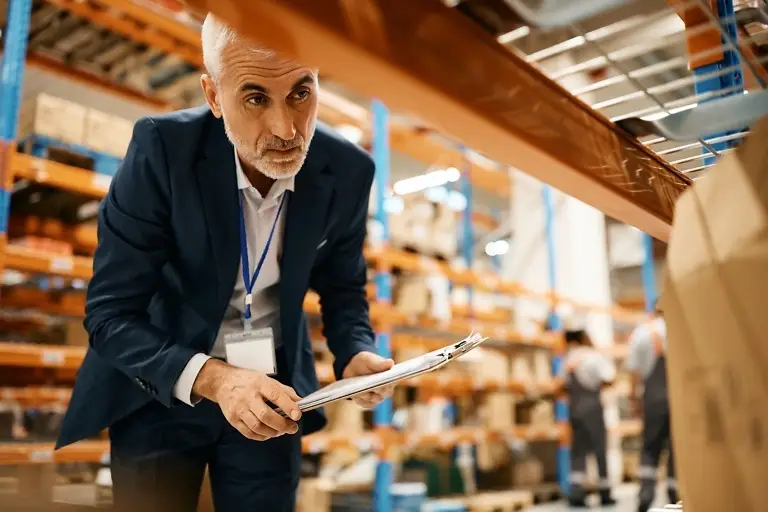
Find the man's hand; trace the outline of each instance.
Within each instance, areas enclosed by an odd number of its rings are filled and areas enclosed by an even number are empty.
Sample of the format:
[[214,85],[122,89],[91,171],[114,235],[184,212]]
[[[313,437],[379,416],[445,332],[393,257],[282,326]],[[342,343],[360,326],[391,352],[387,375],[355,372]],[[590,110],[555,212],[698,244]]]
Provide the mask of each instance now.
[[[230,424],[247,438],[258,441],[262,441],[286,434],[295,434],[298,430],[297,422],[302,416],[296,403],[300,398],[293,389],[259,372],[237,368],[215,359],[210,359],[204,364],[195,381],[192,391],[194,395],[201,396],[217,403]],[[292,419],[285,419],[269,406],[268,402],[277,406]]]
[[[347,378],[378,373],[388,370],[394,365],[393,359],[386,359],[372,352],[360,352],[350,359],[342,374],[342,378]],[[391,395],[394,389],[394,385],[389,385],[364,393],[353,398],[356,404],[364,408],[369,409],[373,408]]]

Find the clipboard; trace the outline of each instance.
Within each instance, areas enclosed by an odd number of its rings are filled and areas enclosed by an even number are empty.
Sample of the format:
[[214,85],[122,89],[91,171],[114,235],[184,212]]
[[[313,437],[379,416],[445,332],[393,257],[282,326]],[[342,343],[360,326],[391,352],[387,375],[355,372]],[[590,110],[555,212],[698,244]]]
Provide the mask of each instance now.
[[[426,373],[433,371],[458,358],[477,347],[487,339],[479,334],[473,333],[460,341],[437,350],[394,365],[391,369],[380,373],[343,379],[324,387],[300,400],[297,404],[302,412],[310,411],[339,400],[351,398],[357,395],[388,385]],[[278,410],[284,417],[284,413]]]

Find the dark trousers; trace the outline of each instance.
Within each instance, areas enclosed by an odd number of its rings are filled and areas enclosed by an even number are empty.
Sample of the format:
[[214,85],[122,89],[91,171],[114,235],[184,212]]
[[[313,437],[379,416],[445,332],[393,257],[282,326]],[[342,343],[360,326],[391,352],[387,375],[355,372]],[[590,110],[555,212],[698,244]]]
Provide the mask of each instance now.
[[667,470],[668,499],[672,503],[678,502],[677,482],[675,476],[675,465],[670,433],[671,429],[668,402],[662,401],[653,403],[646,403],[644,407],[643,444],[639,474],[641,485],[639,497],[641,504],[648,506],[653,503],[657,484],[657,474],[662,450],[666,447],[669,451]]
[[587,414],[570,417],[573,436],[571,450],[571,498],[576,499],[582,499],[585,494],[583,485],[586,477],[586,463],[587,457],[590,453],[595,455],[597,463],[601,490],[609,490],[610,482],[608,478],[607,451],[607,436],[602,409],[597,409],[591,414]]
[[204,400],[194,408],[183,405],[169,409],[154,401],[110,427],[112,480],[115,509],[120,512],[195,512],[206,465],[209,471],[214,504],[217,512],[256,511],[292,512],[295,507],[295,496],[301,460],[300,434],[287,435],[264,442],[257,442],[246,439],[227,422],[217,404]]

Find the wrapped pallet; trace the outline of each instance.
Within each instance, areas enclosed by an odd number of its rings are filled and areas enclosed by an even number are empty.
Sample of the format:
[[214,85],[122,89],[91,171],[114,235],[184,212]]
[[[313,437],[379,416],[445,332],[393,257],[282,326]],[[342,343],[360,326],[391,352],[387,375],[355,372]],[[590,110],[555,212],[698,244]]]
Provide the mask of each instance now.
[[765,476],[768,472],[768,371],[768,317],[764,300],[768,283],[768,144],[768,119],[755,125],[751,134],[740,148],[723,156],[717,165],[678,200],[667,260],[667,275],[662,304],[668,328],[669,344],[668,355],[672,426],[682,494],[687,512],[757,512],[765,509],[768,498]]
[[33,135],[49,137],[64,143],[83,144],[87,110],[83,105],[46,94],[39,94],[24,101],[19,113],[19,139],[24,139],[29,136]]
[[83,144],[96,151],[104,153],[121,158],[125,156],[133,131],[133,122],[116,116],[110,115],[94,109],[88,109],[85,122],[84,139]]

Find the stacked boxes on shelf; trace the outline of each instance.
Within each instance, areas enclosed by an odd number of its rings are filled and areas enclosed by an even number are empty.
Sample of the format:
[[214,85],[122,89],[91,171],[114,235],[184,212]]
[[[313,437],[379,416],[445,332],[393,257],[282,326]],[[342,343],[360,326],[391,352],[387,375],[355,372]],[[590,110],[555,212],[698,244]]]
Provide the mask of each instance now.
[[47,94],[39,94],[24,102],[20,111],[19,126],[19,140],[24,142],[26,150],[36,156],[47,158],[51,149],[67,150],[92,160],[91,169],[102,174],[114,175],[125,153],[132,134],[133,122],[66,100]]

